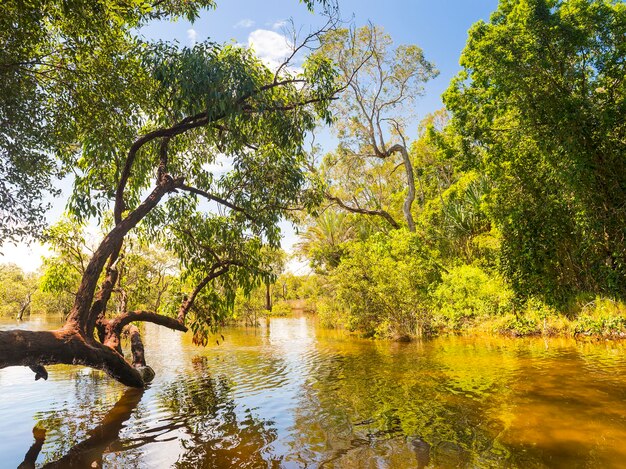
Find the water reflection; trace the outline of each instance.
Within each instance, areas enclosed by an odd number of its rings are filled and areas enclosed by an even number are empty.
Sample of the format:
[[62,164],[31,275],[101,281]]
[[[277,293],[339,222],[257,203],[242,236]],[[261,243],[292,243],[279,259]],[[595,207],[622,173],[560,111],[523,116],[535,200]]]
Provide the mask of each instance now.
[[[55,469],[67,468],[102,467],[104,454],[122,449],[118,439],[120,431],[139,403],[143,394],[143,390],[127,389],[117,403],[104,415],[100,424],[89,431],[90,437],[76,444],[66,451],[60,447],[57,453],[66,453],[57,459],[57,454],[52,454],[47,457],[55,460],[44,465],[44,468]],[[34,445],[43,446],[43,441],[37,441],[37,432],[42,437],[42,432],[49,433],[56,430],[55,421],[45,420],[37,424],[33,431],[36,441]],[[127,453],[126,458],[131,455]],[[28,453],[25,462],[27,463]]]
[[222,331],[227,340],[204,350],[191,345],[190,338],[155,327],[145,328],[146,352],[158,376],[146,391],[125,390],[96,371],[69,367],[52,367],[48,383],[33,382],[32,374],[18,370],[0,370],[0,451],[11,468],[25,461],[27,467],[178,467],[183,468],[276,467],[390,468],[515,467],[621,467],[626,459],[626,390],[624,345],[620,343],[587,344],[564,340],[528,340],[443,338],[411,345],[361,340],[317,328],[307,318],[275,319],[257,329],[234,328]]
[[170,383],[159,393],[158,398],[162,404],[170,413],[170,423],[179,427],[179,439],[183,450],[175,466],[180,468],[279,467],[282,457],[272,455],[272,442],[277,439],[277,431],[272,426],[273,422],[256,418],[250,409],[246,409],[241,413],[237,411],[237,406],[231,396],[231,390],[226,377],[214,378],[208,370],[206,357],[200,357],[194,360],[193,375],[186,379]]
[[366,347],[358,354],[340,353],[333,357],[327,357],[323,366],[318,366],[309,373],[310,377],[297,412],[296,432],[299,436],[293,443],[293,449],[300,448],[299,462],[303,463],[313,458],[318,464],[345,467],[362,467],[363,461],[379,461],[390,467],[428,467],[466,467],[501,462],[507,458],[507,451],[499,445],[496,438],[503,428],[500,418],[490,416],[488,411],[494,403],[486,404],[475,381],[489,380],[492,373],[485,377],[473,375],[468,381],[458,380],[444,363],[424,359],[429,350],[423,346],[415,346],[410,349],[384,350],[374,347]]

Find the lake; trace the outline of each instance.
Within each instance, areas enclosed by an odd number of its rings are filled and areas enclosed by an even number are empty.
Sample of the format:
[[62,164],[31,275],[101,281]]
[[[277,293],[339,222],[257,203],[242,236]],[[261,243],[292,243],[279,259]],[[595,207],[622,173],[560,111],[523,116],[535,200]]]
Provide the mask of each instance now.
[[[147,360],[157,376],[146,390],[127,389],[98,372],[83,367],[49,366],[49,381],[34,381],[34,372],[22,367],[0,370],[0,467],[14,468],[39,450],[36,467],[187,468],[271,467],[378,468],[534,467],[595,468],[626,467],[626,361],[624,342],[578,342],[568,339],[526,339],[445,337],[410,343],[365,340],[318,327],[313,317],[264,319],[258,328],[231,327],[219,331],[205,348],[193,346],[190,336],[149,324],[143,326]],[[18,327],[38,329],[52,328],[56,325],[36,318]],[[1,328],[17,327],[15,322],[3,320]]]

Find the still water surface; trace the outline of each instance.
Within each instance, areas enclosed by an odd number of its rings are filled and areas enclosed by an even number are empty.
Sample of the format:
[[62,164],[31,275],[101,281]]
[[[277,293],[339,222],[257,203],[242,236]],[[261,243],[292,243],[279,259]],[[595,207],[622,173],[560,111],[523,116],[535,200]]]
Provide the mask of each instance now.
[[[190,336],[145,324],[146,358],[157,374],[148,390],[128,390],[97,372],[79,367],[49,366],[50,380],[35,382],[33,372],[24,368],[0,369],[0,467],[15,468],[38,449],[34,434],[43,445],[36,460],[36,467],[91,467],[130,468],[234,468],[281,467],[372,468],[532,467],[595,468],[626,467],[626,369],[625,344],[613,342],[590,344],[561,339],[444,338],[408,344],[362,340],[316,327],[313,318],[274,318],[257,328],[225,328],[205,349],[192,346]],[[55,325],[35,320],[19,327],[50,328]],[[15,327],[14,323],[2,322],[0,328]]]

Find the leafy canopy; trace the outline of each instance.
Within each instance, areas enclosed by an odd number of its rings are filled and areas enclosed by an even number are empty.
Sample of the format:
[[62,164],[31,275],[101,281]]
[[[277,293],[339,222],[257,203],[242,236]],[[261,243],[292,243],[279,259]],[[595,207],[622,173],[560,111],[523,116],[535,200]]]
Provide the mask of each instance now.
[[462,71],[453,81],[443,100],[453,115],[453,124],[463,139],[464,156],[469,166],[487,173],[494,185],[490,199],[490,214],[502,232],[502,267],[518,293],[524,296],[538,295],[557,303],[565,301],[579,291],[623,296],[626,292],[626,246],[623,241],[626,221],[626,170],[624,156],[626,152],[626,90],[624,62],[626,55],[626,6],[623,2],[607,0],[503,0],[489,22],[479,22],[471,28],[467,45],[461,58]]

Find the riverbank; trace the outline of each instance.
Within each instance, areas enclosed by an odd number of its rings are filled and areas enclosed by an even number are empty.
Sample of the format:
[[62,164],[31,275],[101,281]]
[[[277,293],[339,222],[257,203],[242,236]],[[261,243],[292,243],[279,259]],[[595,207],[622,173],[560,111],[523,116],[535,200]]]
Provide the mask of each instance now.
[[518,316],[510,313],[500,317],[488,318],[477,321],[471,321],[459,328],[451,328],[444,326],[434,331],[435,335],[459,334],[466,335],[483,335],[488,334],[512,337],[563,337],[581,339],[585,338],[594,339],[608,339],[617,340],[626,338],[626,319],[622,316],[583,315],[573,319],[563,316],[550,317]]
[[[487,335],[513,337],[560,337],[591,340],[600,339],[620,340],[626,338],[626,304],[608,299],[597,299],[566,312],[558,312],[541,304],[531,303],[523,310],[516,313],[511,312],[489,315],[462,314],[450,317],[439,310],[430,311],[429,316],[423,316],[415,331],[395,328],[393,324],[386,324],[384,328],[365,330],[350,327],[349,316],[339,311],[333,310],[323,301],[316,305],[310,301],[300,300],[283,302],[280,316],[306,314],[316,315],[322,326],[332,329],[346,329],[361,337],[370,338],[389,339],[402,342],[411,340],[424,336],[446,336],[450,335],[479,336]],[[285,310],[286,305],[291,307],[290,313]]]

